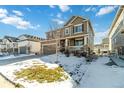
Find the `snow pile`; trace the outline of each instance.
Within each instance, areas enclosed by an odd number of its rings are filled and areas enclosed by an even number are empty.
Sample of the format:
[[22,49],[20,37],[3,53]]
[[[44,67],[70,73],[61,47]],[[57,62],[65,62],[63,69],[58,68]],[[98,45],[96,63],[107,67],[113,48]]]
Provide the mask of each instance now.
[[18,83],[24,86],[25,87],[41,87],[41,88],[45,87],[49,88],[47,87],[56,87],[54,88],[59,87],[63,87],[61,88],[66,87],[74,87],[74,82],[70,76],[65,72],[64,72],[66,76],[67,74],[68,78],[68,79],[64,81],[59,82],[47,83],[40,83],[36,81],[30,81],[30,82],[26,80],[22,79],[24,78],[18,79],[16,79],[16,77],[14,73],[14,72],[19,71],[22,69],[31,67],[32,66],[35,64],[39,65],[43,64],[41,65],[45,65],[49,68],[54,68],[59,66],[57,64],[53,64],[47,63],[39,59],[30,59],[32,60],[20,61],[22,62],[13,63],[8,65],[0,66],[0,72],[7,77],[7,78],[16,83]]

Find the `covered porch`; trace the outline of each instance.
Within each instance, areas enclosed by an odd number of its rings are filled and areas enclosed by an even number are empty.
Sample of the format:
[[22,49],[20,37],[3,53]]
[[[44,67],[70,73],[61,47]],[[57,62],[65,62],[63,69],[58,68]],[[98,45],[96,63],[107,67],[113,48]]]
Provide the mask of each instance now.
[[70,52],[73,51],[81,51],[79,50],[84,51],[85,51],[84,46],[88,44],[88,37],[86,36],[81,36],[79,37],[70,37],[63,39],[60,40],[60,49],[67,50],[67,48]]

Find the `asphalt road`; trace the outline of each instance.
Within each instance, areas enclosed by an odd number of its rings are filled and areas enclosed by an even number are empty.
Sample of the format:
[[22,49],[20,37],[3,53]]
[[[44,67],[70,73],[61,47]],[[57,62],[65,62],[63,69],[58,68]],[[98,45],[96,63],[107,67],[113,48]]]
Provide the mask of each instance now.
[[16,58],[8,59],[0,60],[0,65],[5,65],[13,63],[22,61],[35,58],[40,58],[42,56],[35,55],[31,55],[29,56],[20,57]]

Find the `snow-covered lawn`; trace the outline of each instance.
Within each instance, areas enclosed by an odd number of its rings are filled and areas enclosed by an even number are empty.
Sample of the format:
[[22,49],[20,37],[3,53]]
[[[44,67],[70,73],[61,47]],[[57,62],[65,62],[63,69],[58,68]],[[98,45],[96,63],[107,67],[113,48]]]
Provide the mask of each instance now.
[[[119,67],[114,65],[112,66],[110,66],[104,65],[109,62],[109,58],[107,57],[100,57],[96,60],[95,60],[89,64],[86,63],[85,58],[81,57],[82,58],[74,57],[76,56],[65,57],[65,55],[60,54],[58,57],[59,63],[55,64],[56,59],[56,55],[54,54],[55,55],[44,56],[39,59],[38,58],[36,59],[27,60],[20,62],[15,63],[8,65],[0,66],[0,72],[1,72],[5,75],[11,80],[15,82],[20,83],[26,87],[63,87],[72,87],[89,88],[99,88],[97,87],[104,88],[108,88],[124,87],[123,76],[124,78],[124,68]],[[37,82],[29,82],[25,81],[22,79],[17,80],[13,79],[16,77],[13,74],[14,71],[20,70],[20,68],[26,68],[32,65],[34,61],[37,61],[50,67],[53,67],[58,66],[57,64],[61,65],[68,74],[67,75],[71,74],[70,75],[70,77],[68,80],[61,82],[47,83],[41,84]],[[77,84],[74,83],[76,82]]]
[[91,64],[87,66],[87,69],[80,83],[80,86],[78,87],[91,88],[119,88],[124,87],[124,81],[123,83],[124,77],[123,79],[124,75],[124,68],[121,68],[117,66],[113,65],[114,66],[108,66],[104,64],[108,62],[109,62],[109,58],[107,57],[99,57],[96,61],[91,63]]
[[[62,64],[64,68],[67,72],[70,72],[75,73],[71,76],[75,81],[79,81],[79,83],[77,87],[84,88],[113,88],[120,87],[118,88],[123,87],[124,89],[124,84],[123,80],[124,76],[124,68],[119,67],[114,65],[112,66],[110,66],[104,65],[110,61],[108,57],[100,57],[96,60],[95,60],[90,64],[86,64],[85,59],[86,58],[78,58],[73,56],[69,57],[64,57],[64,55],[60,55],[59,59],[60,63],[61,64]],[[42,57],[41,59],[51,63],[55,61],[55,55],[49,55],[51,56]]]
[[[20,55],[16,55],[18,56],[11,55],[0,57],[0,61],[1,60],[9,59],[22,57],[26,56],[30,56],[26,54],[22,54]],[[31,54],[29,55],[33,55],[35,54]]]
[[[82,57],[80,58],[75,56],[65,57],[65,55],[61,55],[61,53],[58,57],[58,59],[59,63],[57,64],[61,64],[66,72],[70,74],[74,81],[76,81],[78,84],[83,75],[86,70],[86,65],[87,67],[86,62],[84,57]],[[49,63],[54,63],[56,60],[56,55],[51,55],[43,57],[40,59],[42,60]]]

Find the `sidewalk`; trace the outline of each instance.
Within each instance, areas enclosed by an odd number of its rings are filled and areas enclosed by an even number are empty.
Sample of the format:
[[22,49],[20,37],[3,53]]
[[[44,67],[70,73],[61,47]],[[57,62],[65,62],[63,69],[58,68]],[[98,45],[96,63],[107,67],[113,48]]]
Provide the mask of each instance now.
[[0,74],[0,88],[15,88],[15,86],[7,80]]
[[124,67],[124,60],[121,59],[117,57],[110,57],[111,60],[117,65],[121,67]]

